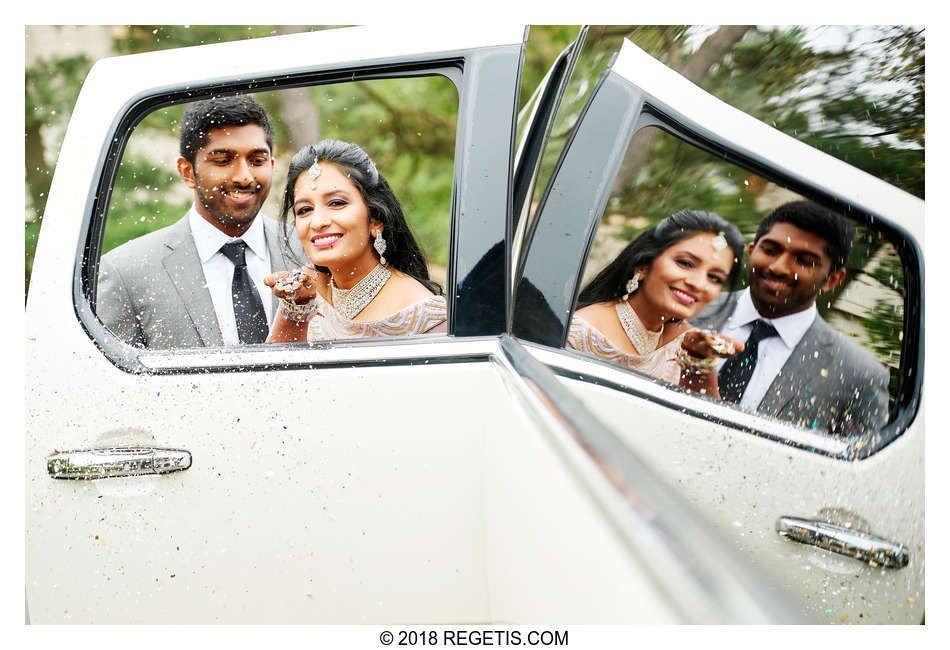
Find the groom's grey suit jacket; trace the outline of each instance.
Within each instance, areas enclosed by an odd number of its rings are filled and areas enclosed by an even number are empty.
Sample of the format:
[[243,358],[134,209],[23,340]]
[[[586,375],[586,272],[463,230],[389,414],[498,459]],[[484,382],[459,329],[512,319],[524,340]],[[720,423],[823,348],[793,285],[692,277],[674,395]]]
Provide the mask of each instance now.
[[[97,316],[118,337],[135,346],[156,349],[211,346],[221,346],[223,342],[220,329],[187,216],[176,223],[125,243],[103,256],[100,261],[97,300]],[[278,239],[280,223],[260,216],[264,221],[265,236],[273,271],[289,270],[297,265],[285,252]],[[291,244],[297,241],[296,235],[291,235]],[[276,300],[271,292],[272,306]]]
[[[838,332],[817,315],[815,319],[772,382],[757,409],[759,413],[790,421],[808,428],[815,428],[839,435],[858,435],[879,430],[887,422],[889,373],[882,364],[867,351]],[[696,327],[719,331],[734,309],[739,293],[724,293],[690,321]]]

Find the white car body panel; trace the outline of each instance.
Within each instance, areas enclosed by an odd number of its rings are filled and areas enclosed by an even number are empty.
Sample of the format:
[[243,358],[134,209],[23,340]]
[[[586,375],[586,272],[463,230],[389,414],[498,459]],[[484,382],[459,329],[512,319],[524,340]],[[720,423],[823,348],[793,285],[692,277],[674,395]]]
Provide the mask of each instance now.
[[[28,404],[28,472],[27,588],[33,622],[148,623],[384,623],[678,621],[662,600],[638,601],[655,587],[575,476],[554,454],[550,443],[513,403],[493,363],[443,364],[412,368],[386,368],[148,376],[128,375],[93,355],[59,361],[59,372],[110,381],[110,389],[63,395],[49,412],[31,400]],[[189,449],[195,460],[191,469],[164,476],[141,476],[92,481],[53,481],[45,473],[50,430],[70,448],[140,445]],[[39,369],[57,364],[38,345],[27,381],[41,390],[47,374]],[[328,407],[318,412],[294,412],[291,406],[312,399],[315,392]],[[281,395],[264,411],[258,402],[228,396]],[[75,513],[65,521],[60,510],[66,505]]]

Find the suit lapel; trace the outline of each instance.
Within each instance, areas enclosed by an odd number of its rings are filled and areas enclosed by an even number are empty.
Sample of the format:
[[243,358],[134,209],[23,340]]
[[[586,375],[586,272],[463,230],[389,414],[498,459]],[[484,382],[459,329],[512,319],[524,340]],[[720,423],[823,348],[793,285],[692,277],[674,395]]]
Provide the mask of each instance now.
[[807,391],[813,392],[816,385],[816,375],[833,364],[832,354],[834,341],[827,325],[820,316],[816,314],[816,318],[794,349],[788,359],[774,379],[758,407],[758,411],[777,416],[794,400]]
[[[283,223],[261,216],[257,217],[263,220],[264,230],[266,243],[270,259],[271,271],[276,272],[286,271],[298,267],[288,257],[283,246],[281,245],[279,228],[284,227]],[[277,306],[277,300],[273,292],[270,292],[271,307],[272,305],[271,313],[276,314]],[[296,233],[288,233],[288,240],[293,246],[293,242],[297,240]]]
[[186,217],[173,226],[171,236],[165,245],[171,250],[162,260],[163,265],[177,291],[194,327],[205,346],[223,346],[223,341],[204,273]]

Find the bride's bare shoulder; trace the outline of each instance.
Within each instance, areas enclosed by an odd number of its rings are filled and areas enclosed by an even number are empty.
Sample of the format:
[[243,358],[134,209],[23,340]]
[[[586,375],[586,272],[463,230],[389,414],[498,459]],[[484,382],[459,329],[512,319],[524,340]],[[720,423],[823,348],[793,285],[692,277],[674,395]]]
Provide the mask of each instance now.
[[595,328],[601,330],[610,324],[615,317],[614,304],[609,302],[602,302],[589,305],[579,309],[574,314]]
[[395,271],[392,276],[387,288],[391,288],[391,292],[398,294],[401,300],[407,301],[407,304],[412,304],[433,295],[433,292],[420,282],[414,278],[401,272]]

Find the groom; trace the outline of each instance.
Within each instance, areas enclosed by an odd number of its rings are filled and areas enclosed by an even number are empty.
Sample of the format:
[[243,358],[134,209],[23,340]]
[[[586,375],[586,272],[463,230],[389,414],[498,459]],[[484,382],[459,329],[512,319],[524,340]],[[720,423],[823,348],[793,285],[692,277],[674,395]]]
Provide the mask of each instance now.
[[849,220],[811,201],[796,201],[778,207],[762,221],[748,250],[748,289],[721,296],[692,321],[698,327],[711,329],[746,344],[745,350],[724,362],[718,371],[721,398],[751,410],[838,435],[863,434],[879,430],[886,423],[888,414],[888,371],[871,354],[829,326],[816,311],[816,298],[843,282],[854,237],[854,226]]
[[274,132],[264,107],[248,96],[211,98],[188,105],[182,118],[177,168],[183,183],[194,192],[194,203],[186,215],[175,224],[128,242],[104,255],[100,262],[97,315],[115,335],[136,346],[158,349],[263,343],[274,315],[275,299],[263,280],[267,274],[294,266],[279,250],[277,223],[258,215],[272,182]]

